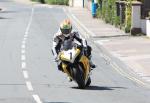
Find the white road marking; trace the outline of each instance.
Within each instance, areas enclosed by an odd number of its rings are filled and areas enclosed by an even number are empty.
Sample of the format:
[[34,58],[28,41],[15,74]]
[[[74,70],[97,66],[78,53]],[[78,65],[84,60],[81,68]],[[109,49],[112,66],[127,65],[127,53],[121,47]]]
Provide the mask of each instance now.
[[105,42],[109,42],[111,40],[105,39],[103,40],[98,40],[93,42],[97,43],[101,45],[104,45]]
[[32,10],[29,22],[26,29],[25,34],[25,35],[29,33],[29,30],[32,22],[34,10],[34,8],[32,8]]
[[26,67],[26,62],[22,62],[22,69],[25,69]]
[[24,70],[23,73],[24,78],[27,79],[29,78],[28,72]]
[[34,94],[35,95],[32,95],[34,99],[37,103],[42,103],[38,95]]
[[26,34],[27,36],[29,32],[27,31],[26,31],[24,37]]
[[24,38],[27,38],[28,37],[28,33],[29,32],[25,33]]
[[105,42],[109,42],[111,40],[107,39],[101,39],[103,40],[99,40],[97,41]]
[[26,45],[25,47],[25,44],[22,44],[21,48],[24,49],[25,49]]
[[24,55],[22,55],[21,58],[22,61],[25,61],[26,60],[26,56]]
[[[123,76],[124,76],[133,81],[134,81],[143,86],[150,86],[148,85],[142,81],[136,78],[129,75],[125,72],[119,67],[118,66],[117,64],[113,63],[110,62],[110,64],[117,72]],[[84,25],[82,26],[82,24],[80,22],[72,13],[71,17],[67,12],[65,8],[63,8],[64,10],[65,13],[66,11],[67,16],[72,19],[73,18],[77,23],[78,21],[78,24],[84,28],[86,30],[84,31],[88,31],[86,32],[92,35],[93,37],[94,35],[94,33],[93,33],[87,29]],[[108,42],[106,41],[94,41],[94,43],[99,43],[100,45],[104,45],[105,42]],[[119,43],[112,43],[115,44],[121,44]],[[139,57],[138,57],[138,58],[142,59]],[[104,59],[108,60],[105,58],[104,58]],[[146,56],[145,58],[147,58]]]
[[[25,56],[26,49],[25,51],[26,46],[25,43],[26,45],[26,40],[27,40],[30,27],[32,22],[34,10],[34,7],[32,7],[32,10],[29,22],[26,29],[22,43],[21,48],[21,54],[22,52],[21,58],[21,62],[22,60],[21,66],[23,70],[23,71],[22,70],[23,75],[26,80],[29,79],[29,74],[27,70],[25,70],[23,69],[26,69],[27,65],[26,64],[26,54]],[[42,101],[41,101],[39,96],[38,95],[33,93],[34,91],[31,81],[27,81],[25,82],[27,87],[28,91],[32,93],[32,95],[33,99],[37,102],[35,103],[42,103]]]
[[144,74],[140,72],[138,73],[137,74],[141,77],[145,76],[144,75]]
[[124,56],[122,55],[121,54],[114,51],[113,51],[109,53],[111,53],[111,54],[119,58],[119,59],[123,59],[120,57]]
[[30,81],[26,81],[26,85],[28,90],[31,91],[33,91],[33,87]]
[[[95,36],[95,34],[91,31],[86,28],[76,17],[76,16],[72,14],[71,16],[84,28],[90,35]],[[89,35],[86,36],[89,38]]]
[[27,38],[24,37],[23,39],[25,42]]
[[97,41],[98,44],[103,45],[104,43],[100,41]]
[[27,42],[23,40],[22,43],[23,44],[25,44]]
[[25,49],[22,49],[21,52],[23,54],[25,54]]
[[[83,30],[82,28],[84,28],[84,31],[82,31],[82,33],[84,35],[85,38],[89,38],[91,36],[87,35],[87,32],[88,34],[95,35],[95,34],[93,34],[91,31],[87,31],[87,29],[84,26],[83,24],[80,23],[80,21],[73,14],[68,14],[68,12],[66,11],[66,9],[64,8],[63,9],[66,14],[69,18],[73,19],[72,21],[76,27],[78,27],[78,29],[80,29],[80,32],[81,32],[81,30]],[[74,20],[74,19],[76,19]],[[70,12],[70,11],[69,12]],[[75,22],[74,22],[75,21]],[[80,26],[80,27],[79,26]],[[86,30],[85,30],[86,29]],[[83,32],[84,32],[84,33]]]

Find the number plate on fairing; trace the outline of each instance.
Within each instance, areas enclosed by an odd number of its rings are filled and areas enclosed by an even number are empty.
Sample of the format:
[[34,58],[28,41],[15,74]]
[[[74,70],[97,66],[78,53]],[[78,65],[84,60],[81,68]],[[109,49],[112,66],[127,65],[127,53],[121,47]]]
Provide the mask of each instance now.
[[66,51],[62,51],[61,58],[61,60],[63,60],[73,63],[75,59],[79,53],[79,50],[74,48],[70,49]]

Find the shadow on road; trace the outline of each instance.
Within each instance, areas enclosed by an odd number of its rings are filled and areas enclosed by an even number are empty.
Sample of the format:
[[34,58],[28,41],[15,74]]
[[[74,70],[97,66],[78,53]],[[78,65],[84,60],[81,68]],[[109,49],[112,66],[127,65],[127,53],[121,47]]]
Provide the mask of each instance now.
[[[82,90],[113,90],[118,88],[119,89],[128,89],[124,87],[111,87],[99,86],[88,86],[90,87],[86,87],[86,88]],[[80,89],[77,87],[71,87],[74,89]]]
[[0,11],[0,13],[5,13],[3,14],[8,13],[17,13],[17,11]]
[[43,102],[46,103],[72,103],[70,102]]
[[0,17],[0,19],[9,19],[11,18]]

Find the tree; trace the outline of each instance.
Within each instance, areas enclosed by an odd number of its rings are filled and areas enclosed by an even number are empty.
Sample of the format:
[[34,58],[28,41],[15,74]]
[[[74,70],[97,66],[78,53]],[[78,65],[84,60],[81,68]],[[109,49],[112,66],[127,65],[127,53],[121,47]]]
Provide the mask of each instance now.
[[45,0],[40,0],[40,2],[44,4],[45,2]]

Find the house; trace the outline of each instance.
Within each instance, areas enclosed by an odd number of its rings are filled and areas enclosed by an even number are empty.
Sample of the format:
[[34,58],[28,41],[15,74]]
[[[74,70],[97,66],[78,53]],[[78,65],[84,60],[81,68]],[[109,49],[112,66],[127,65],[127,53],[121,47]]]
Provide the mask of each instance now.
[[84,0],[69,0],[69,5],[75,7],[84,7]]
[[141,2],[133,2],[132,5],[132,17],[131,30],[132,28],[131,32],[133,29],[133,32],[136,32],[138,29],[138,31],[143,33],[147,35],[149,38],[150,36],[150,28],[149,30],[150,26],[150,0],[143,0],[142,4]]
[[[138,1],[133,1],[132,4],[132,10],[131,25],[131,35],[132,33],[137,34],[143,32],[141,33],[145,34],[150,37],[150,29],[147,28],[150,28],[150,0],[136,0]],[[91,9],[91,3],[94,2],[92,1],[97,2],[97,0],[69,0],[69,5],[75,7],[85,7],[89,9],[90,11]],[[125,16],[121,17],[120,15],[122,21],[122,19],[125,19]],[[120,1],[127,1],[125,0],[117,0]]]
[[[85,7],[89,9],[91,9],[91,6],[92,0],[73,0],[69,0],[69,5],[75,7]],[[95,2],[97,2],[97,0],[93,0]]]

